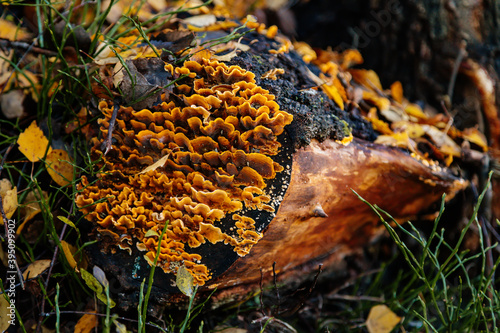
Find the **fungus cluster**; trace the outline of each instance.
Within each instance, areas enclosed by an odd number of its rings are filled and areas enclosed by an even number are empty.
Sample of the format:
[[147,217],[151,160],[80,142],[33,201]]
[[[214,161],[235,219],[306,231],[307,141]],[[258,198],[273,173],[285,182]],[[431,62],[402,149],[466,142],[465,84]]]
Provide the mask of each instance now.
[[[197,284],[202,285],[211,278],[210,270],[195,249],[207,241],[213,244],[220,242],[232,247],[239,256],[245,256],[262,236],[261,230],[257,230],[253,219],[242,214],[245,210],[262,210],[274,212],[275,208],[266,190],[266,181],[275,177],[284,168],[271,158],[281,148],[277,138],[292,120],[292,116],[279,108],[272,95],[255,83],[254,74],[237,66],[228,66],[215,60],[203,58],[197,61],[187,60],[180,68],[165,62],[163,77],[167,76],[176,86],[161,95],[161,102],[146,110],[115,104],[112,100],[101,99],[98,107],[104,118],[99,120],[102,138],[95,138],[91,141],[93,158],[102,169],[94,181],[83,177],[76,203],[87,219],[95,223],[99,236],[109,244],[108,249],[113,252],[119,247],[132,253],[133,246],[144,252],[150,265],[154,260],[159,245],[161,249],[157,265],[167,273],[175,273],[183,264],[193,276]],[[112,149],[105,155],[105,142],[115,107],[118,108],[115,126],[112,130]],[[160,244],[159,237],[166,224],[166,233]],[[229,221],[233,225],[220,228]]]

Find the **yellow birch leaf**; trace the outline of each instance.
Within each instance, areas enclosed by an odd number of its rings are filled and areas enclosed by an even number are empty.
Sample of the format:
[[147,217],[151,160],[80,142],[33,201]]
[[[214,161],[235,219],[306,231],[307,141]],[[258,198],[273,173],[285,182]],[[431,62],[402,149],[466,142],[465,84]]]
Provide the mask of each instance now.
[[176,283],[179,290],[184,294],[189,297],[193,296],[194,286],[194,279],[190,272],[184,267],[186,266],[182,266],[178,269],[176,277]]
[[76,251],[76,248],[65,241],[61,241],[61,246],[63,250],[65,256],[70,266],[78,272],[79,272],[77,265],[77,263],[73,255]]
[[371,90],[375,90],[382,91],[383,89],[379,78],[376,72],[372,70],[358,69],[352,69],[348,71],[352,74],[352,75],[355,81],[356,81],[361,84],[365,87]]
[[29,37],[31,36],[29,32],[24,28],[22,28],[13,23],[13,22],[0,18],[0,38],[5,39],[11,40],[11,41],[24,39]]
[[362,94],[362,98],[369,103],[374,105],[381,111],[389,110],[389,108],[391,104],[389,100],[387,98],[379,96],[378,94],[372,91],[363,91]]
[[[94,329],[98,324],[98,320],[96,315],[88,314],[84,314],[78,321],[74,329],[74,333],[89,333],[93,331]],[[89,311],[92,312],[96,312],[94,311]]]
[[66,151],[58,149],[54,149],[46,156],[47,170],[52,179],[60,186],[64,186],[68,185],[72,181],[73,177],[74,168],[71,159]]
[[320,86],[330,99],[332,99],[343,111],[344,109],[344,104],[341,96],[338,90],[335,86],[324,84]]
[[34,278],[38,276],[42,273],[47,269],[48,269],[51,263],[51,260],[47,259],[41,259],[43,260],[38,260],[30,264],[27,268],[23,273],[23,277],[25,280]]
[[397,324],[401,321],[401,317],[398,316],[393,312],[385,305],[381,304],[382,305],[377,305],[371,308],[367,319],[366,324],[367,328],[370,333],[388,333],[392,331]]
[[403,89],[402,85],[400,81],[396,81],[390,86],[391,94],[395,101],[399,103],[402,103],[403,101]]
[[428,117],[417,104],[409,103],[405,108],[405,112],[410,116],[417,117],[415,118],[422,119],[428,119]]
[[[21,219],[24,219],[17,229],[15,234],[19,235],[22,231],[26,223],[35,217],[39,213],[41,212],[40,200],[36,198],[34,191],[30,191],[26,196],[24,200],[23,204],[21,208]],[[42,196],[43,196],[42,200],[46,200],[48,197],[47,191],[42,191]]]
[[52,150],[47,139],[40,128],[37,126],[36,121],[33,121],[29,127],[25,131],[19,135],[17,142],[19,146],[19,150],[32,162],[36,162],[43,158],[46,151],[49,155]]
[[11,314],[11,309],[8,308],[12,305],[5,299],[4,294],[0,295],[0,331],[2,332],[6,332],[10,325],[10,324],[14,322],[15,316],[15,312]]
[[[2,199],[3,207],[7,218],[9,219],[12,217],[18,206],[17,193],[17,188],[12,186],[12,185],[8,179],[0,179],[0,195]],[[0,225],[4,224],[3,218],[0,213]]]

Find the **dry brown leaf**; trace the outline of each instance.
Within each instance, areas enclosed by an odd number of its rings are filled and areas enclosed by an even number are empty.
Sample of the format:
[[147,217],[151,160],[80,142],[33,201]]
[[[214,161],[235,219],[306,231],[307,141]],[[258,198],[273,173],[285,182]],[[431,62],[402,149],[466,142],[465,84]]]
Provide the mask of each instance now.
[[15,317],[15,311],[13,314],[9,308],[12,305],[4,298],[4,294],[0,295],[0,332],[5,332],[14,321]]
[[251,48],[248,45],[242,44],[238,42],[239,43],[236,43],[234,47],[235,47],[232,51],[226,54],[222,55],[213,55],[212,58],[219,60],[217,61],[227,62],[229,61],[236,56],[237,56],[237,51],[239,50],[243,51],[247,51]]
[[382,305],[377,305],[371,308],[367,319],[366,324],[367,328],[370,333],[388,333],[392,331],[397,324],[401,321],[401,317],[398,316],[393,312],[385,305],[381,304]]
[[[23,221],[16,230],[16,234],[19,235],[22,231],[26,223],[29,221],[39,213],[41,212],[40,200],[37,199],[34,192],[30,191],[26,196],[24,200],[23,205],[21,208],[21,218]],[[48,195],[46,191],[42,191],[42,196],[43,196],[42,200],[48,198]]]
[[206,14],[202,15],[199,15],[190,17],[182,20],[184,22],[183,23],[197,27],[201,28],[202,27],[206,27],[216,23],[217,19],[215,15],[211,14]]
[[[11,183],[8,179],[0,179],[0,196],[2,197],[3,207],[7,218],[9,219],[12,217],[18,206],[17,193],[17,187],[13,187]],[[0,213],[0,225],[4,224],[3,218]]]
[[[98,320],[96,315],[88,314],[84,314],[78,321],[74,329],[74,333],[89,333],[93,331],[96,326],[97,328],[98,322]],[[89,311],[92,312],[96,312],[94,311]]]
[[63,186],[70,184],[73,178],[74,167],[71,159],[66,151],[59,149],[55,149],[48,154],[46,158],[47,171],[51,177],[58,185]]
[[4,116],[8,119],[20,118],[23,114],[24,110],[23,101],[24,103],[25,94],[20,90],[12,90],[1,95],[0,96],[0,107]]
[[41,259],[31,263],[23,273],[23,276],[24,280],[31,279],[37,277],[47,269],[48,269],[51,263],[51,260],[47,259]]
[[150,165],[144,169],[140,172],[137,174],[143,174],[153,170],[155,170],[159,167],[165,166],[164,165],[168,159],[170,154],[167,154],[160,159],[154,163]]
[[12,74],[11,65],[10,67],[10,62],[12,59],[14,52],[12,51],[5,51],[0,49],[0,85],[2,85],[8,81]]
[[443,154],[448,155],[452,155],[457,157],[461,157],[461,150],[459,146],[446,134],[441,131],[437,128],[433,126],[429,125],[421,125],[421,127]]
[[40,128],[37,126],[36,121],[33,121],[29,127],[25,131],[19,135],[17,142],[19,146],[19,150],[32,162],[36,162],[43,158],[46,151],[49,155],[52,150],[47,139]]

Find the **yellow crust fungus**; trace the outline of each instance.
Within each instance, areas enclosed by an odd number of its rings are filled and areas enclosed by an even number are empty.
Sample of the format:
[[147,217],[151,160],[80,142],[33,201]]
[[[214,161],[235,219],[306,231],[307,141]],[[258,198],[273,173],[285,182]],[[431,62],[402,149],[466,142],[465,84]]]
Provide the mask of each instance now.
[[[167,273],[175,273],[183,264],[193,276],[199,286],[211,278],[210,268],[205,265],[202,256],[195,251],[197,247],[207,242],[228,244],[240,256],[246,255],[262,236],[251,217],[243,216],[243,211],[259,209],[274,212],[270,197],[266,192],[266,182],[284,169],[271,158],[281,148],[277,138],[292,120],[292,116],[279,108],[274,96],[256,84],[254,74],[237,66],[230,66],[213,59],[199,58],[198,61],[186,60],[180,68],[166,62],[164,69],[174,78],[180,78],[173,88],[173,93],[161,95],[161,103],[148,109],[136,110],[129,106],[119,105],[112,135],[112,149],[105,155],[105,143],[115,105],[109,100],[102,99],[98,107],[103,116],[99,121],[102,137],[92,139],[92,156],[102,170],[94,182],[83,176],[75,202],[88,220],[96,224],[105,249],[114,252],[120,248],[132,253],[132,246],[146,252],[145,258],[152,265],[159,245],[160,253],[157,265]],[[158,240],[166,223],[167,228],[163,240]],[[229,227],[221,223],[232,223]]]

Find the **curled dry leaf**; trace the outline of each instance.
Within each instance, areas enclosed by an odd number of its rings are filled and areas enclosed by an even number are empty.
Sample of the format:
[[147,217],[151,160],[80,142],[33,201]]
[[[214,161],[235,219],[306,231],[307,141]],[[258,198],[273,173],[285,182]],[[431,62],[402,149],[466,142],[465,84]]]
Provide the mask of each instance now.
[[73,177],[74,167],[71,159],[66,151],[59,149],[55,149],[48,154],[46,158],[47,171],[51,177],[58,185],[63,186],[70,184]]
[[33,121],[29,127],[25,131],[19,135],[17,142],[19,146],[19,150],[32,162],[37,162],[45,156],[45,153],[49,154],[53,149],[49,146],[49,142],[43,133],[41,129],[37,126],[36,121]]
[[43,273],[46,269],[48,269],[51,263],[51,260],[47,259],[41,259],[31,263],[23,273],[23,276],[24,280],[31,279],[32,279],[38,276]]
[[[0,179],[0,195],[2,199],[3,207],[5,213],[7,218],[9,219],[12,217],[18,206],[17,193],[17,188],[12,186],[11,182],[7,179]],[[4,225],[3,217],[0,213],[0,225]]]
[[381,304],[382,305],[377,305],[371,308],[367,319],[366,324],[367,328],[370,333],[388,333],[392,331],[397,324],[401,321],[401,317],[398,316],[393,312],[385,305]]
[[[97,326],[98,324],[98,320],[96,315],[90,314],[84,314],[78,321],[74,329],[74,333],[89,333],[93,331]],[[94,311],[89,311],[92,312],[96,312]]]

